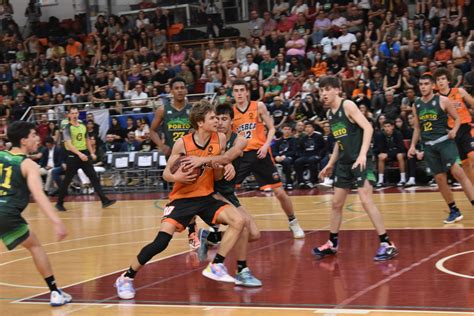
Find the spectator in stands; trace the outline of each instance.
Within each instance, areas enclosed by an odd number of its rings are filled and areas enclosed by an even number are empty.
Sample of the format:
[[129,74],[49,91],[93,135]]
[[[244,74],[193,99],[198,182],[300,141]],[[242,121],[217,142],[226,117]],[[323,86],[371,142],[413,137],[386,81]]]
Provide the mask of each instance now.
[[125,93],[124,97],[132,100],[130,102],[133,107],[133,111],[136,112],[141,112],[143,107],[147,106],[148,100],[147,101],[148,95],[148,94],[144,92],[143,91],[143,87],[141,84],[137,84],[133,90],[130,90]]
[[7,127],[8,129],[7,123],[7,119],[5,117],[1,117],[3,118],[0,118],[0,140],[6,139],[7,135]]
[[313,45],[319,45],[322,39],[323,39],[327,32],[331,27],[331,22],[329,18],[328,19],[324,10],[320,10],[314,22],[312,34],[311,36]]
[[154,150],[157,150],[157,146],[156,145],[151,139],[149,131],[148,131],[144,133],[144,136],[142,142],[140,143],[139,150],[141,152],[150,152]]
[[285,41],[283,37],[278,35],[276,28],[275,27],[265,39],[265,45],[269,53],[271,58],[275,58],[280,52],[280,49],[285,46]]
[[263,21],[264,21],[262,26],[263,32],[262,38],[264,38],[268,37],[271,33],[271,32],[275,30],[277,25],[276,21],[273,18],[272,20],[271,14],[269,11],[265,11],[263,14]]
[[251,49],[247,44],[247,40],[244,38],[240,38],[238,42],[238,46],[236,50],[236,60],[238,65],[242,65],[246,60],[248,54],[251,54]]
[[207,81],[205,84],[205,93],[213,93],[217,90],[215,89],[218,88],[222,85],[224,77],[224,74],[220,65],[218,65],[216,61],[212,61],[209,65],[205,70],[205,74]]
[[282,98],[277,96],[273,99],[273,104],[270,105],[269,110],[270,114],[273,118],[274,124],[276,130],[279,130],[282,125],[285,124],[288,118],[289,113],[288,111],[288,107],[283,103]]
[[363,79],[359,79],[357,84],[357,88],[353,90],[352,96],[352,100],[359,106],[362,104],[367,105],[365,106],[370,107],[372,94],[370,88],[367,87],[366,83]]
[[394,122],[391,120],[386,120],[383,125],[383,131],[376,134],[374,138],[374,151],[377,155],[378,167],[378,181],[375,187],[380,187],[384,186],[384,171],[386,162],[394,161],[398,162],[398,166],[400,170],[400,180],[397,185],[401,187],[405,185],[406,181],[405,164],[405,155],[406,151],[401,132],[395,129]]
[[137,127],[135,121],[132,116],[128,116],[127,119],[126,123],[127,125],[125,129],[125,137],[127,137],[130,132],[132,132],[134,133]]
[[37,130],[38,134],[40,137],[41,144],[45,145],[45,141],[48,136],[49,131],[47,130],[49,129],[48,127],[49,123],[47,114],[41,114],[40,119],[40,120],[37,125]]
[[[92,150],[93,156],[93,160],[92,160],[94,171],[98,174],[105,172],[104,163],[106,159],[105,153],[102,146],[98,145],[98,140],[94,137],[90,137],[90,146]],[[78,169],[77,174],[80,180],[81,186],[81,190],[83,194],[94,194],[94,189],[91,185],[91,181],[82,169]]]
[[136,132],[129,132],[127,135],[126,141],[122,144],[120,152],[132,152],[139,151],[140,143],[140,142],[136,140],[135,133]]
[[285,81],[287,77],[287,73],[289,72],[289,66],[290,66],[289,62],[286,62],[285,57],[283,53],[279,53],[277,56],[276,61],[276,76],[281,84]]
[[264,102],[267,104],[274,102],[274,98],[280,95],[282,88],[277,77],[273,77],[271,81],[270,80],[270,85],[267,86],[265,90],[264,97]]
[[155,27],[156,30],[160,31],[164,30],[165,31],[169,28],[169,23],[167,15],[166,16],[167,11],[163,11],[160,7],[157,7],[151,20],[151,24]]
[[390,70],[384,78],[383,86],[385,93],[390,90],[394,93],[397,94],[401,91],[402,84],[401,75],[400,76],[398,65],[394,64],[390,67]]
[[401,114],[402,118],[407,119],[408,115],[412,112],[413,106],[415,102],[418,98],[416,95],[415,88],[409,88],[405,90],[405,97],[402,98],[401,105]]
[[223,64],[221,65],[226,65],[227,61],[231,60],[235,60],[236,56],[236,50],[229,39],[225,37],[223,44],[223,48],[220,50],[218,59]]
[[18,93],[14,103],[11,109],[11,117],[13,121],[20,120],[30,106],[31,105],[26,102],[24,93]]
[[250,13],[250,19],[248,23],[248,31],[251,37],[262,37],[264,36],[264,32],[263,27],[265,22],[263,18],[259,18],[258,12],[254,10],[253,9]]
[[152,39],[152,49],[156,56],[160,55],[164,50],[167,44],[166,29],[159,29],[159,28],[154,30],[154,35]]
[[292,32],[291,32],[293,28],[294,22],[287,17],[285,14],[281,15],[280,20],[277,24],[277,35],[285,39],[285,41],[288,41]]
[[416,39],[413,43],[413,50],[409,52],[408,58],[408,63],[411,68],[415,73],[418,77],[422,74],[427,71],[428,57],[429,59],[428,53],[423,49],[421,47],[420,41]]
[[258,76],[259,66],[254,62],[254,58],[253,54],[249,53],[246,57],[246,62],[242,63],[240,68],[241,70],[240,77],[244,79],[245,81],[250,82],[251,78],[254,77]]
[[154,85],[158,90],[161,94],[164,90],[165,85],[169,84],[170,80],[173,78],[173,74],[167,69],[165,67],[164,63],[159,63],[158,66],[158,70],[153,77]]
[[148,133],[149,133],[149,127],[144,118],[141,118],[137,120],[137,128],[135,131],[135,139],[140,142],[142,142],[145,138],[145,134]]
[[[448,62],[447,60],[447,69],[450,75],[449,80],[451,87],[456,88],[460,86],[463,82],[463,74],[461,70],[459,68],[455,67],[455,64],[453,60],[449,60]],[[473,61],[470,62],[473,63]]]
[[[309,120],[313,118],[314,114],[314,112],[310,102],[302,102],[301,98],[297,98],[292,102],[291,111],[292,109],[290,116],[291,121],[295,121],[297,122],[301,121],[304,122]],[[305,98],[311,99],[309,98],[315,98],[311,95],[309,95]]]
[[382,114],[384,114],[388,120],[394,121],[396,117],[400,115],[401,110],[399,101],[394,96],[393,90],[389,90],[385,92],[385,103],[382,107]]
[[104,144],[103,147],[105,153],[112,152],[120,152],[122,144],[121,143],[121,142],[116,140],[116,135],[114,134],[109,134],[109,132],[106,136],[106,139]]
[[214,26],[217,26],[219,34],[220,34],[223,28],[223,22],[220,14],[221,9],[217,7],[215,0],[200,0],[200,7],[201,11],[205,14],[207,21],[207,33],[208,37],[216,38],[217,36]]
[[272,10],[272,13],[275,19],[278,20],[280,19],[281,15],[285,15],[288,13],[290,6],[289,8],[289,3],[282,0],[275,0],[275,3]]
[[285,181],[284,185],[285,189],[289,190],[293,190],[293,180],[292,176],[294,160],[295,160],[297,152],[297,144],[295,139],[292,135],[292,129],[290,125],[284,124],[282,127],[283,134],[281,138],[274,142],[272,146],[272,152],[274,156],[275,162],[280,164],[283,168],[283,172],[285,176]]
[[286,55],[286,60],[289,61],[291,60],[291,57],[295,57],[300,61],[302,61],[305,55],[306,43],[299,32],[293,30],[290,41],[287,41],[285,46],[287,50]]
[[111,120],[111,124],[107,132],[107,136],[109,135],[113,135],[114,141],[118,142],[122,142],[125,138],[125,132],[123,128],[121,127],[119,122],[117,118],[116,117],[112,117]]
[[318,51],[315,55],[315,61],[314,59],[313,67],[310,69],[316,78],[319,78],[326,75],[327,73],[327,63],[322,58],[322,54],[319,52]]
[[300,95],[301,88],[301,84],[294,76],[292,72],[288,72],[286,76],[286,80],[282,87],[281,95],[280,95],[282,99],[286,102],[290,101],[298,95]]
[[48,195],[52,195],[57,189],[55,191],[53,184],[53,172],[56,168],[57,173],[59,168],[61,170],[63,169],[61,164],[64,163],[64,154],[60,146],[56,145],[55,141],[52,137],[48,136],[45,140],[45,147],[42,147],[42,156],[39,162],[40,168],[40,172],[41,176],[46,177],[45,185],[44,186],[44,190]]

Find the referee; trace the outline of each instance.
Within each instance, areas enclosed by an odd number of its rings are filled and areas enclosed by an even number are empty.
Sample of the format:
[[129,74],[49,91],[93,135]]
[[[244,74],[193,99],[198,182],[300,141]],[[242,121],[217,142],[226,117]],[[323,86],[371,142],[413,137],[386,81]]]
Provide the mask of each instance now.
[[96,158],[95,153],[91,150],[91,146],[88,138],[86,137],[87,133],[87,128],[83,123],[78,121],[79,112],[77,106],[71,106],[68,115],[69,121],[65,126],[63,130],[63,137],[65,145],[67,151],[65,179],[62,183],[59,193],[58,200],[55,206],[58,211],[66,211],[64,204],[64,199],[67,194],[68,188],[73,178],[76,174],[78,169],[82,169],[89,178],[96,192],[99,196],[101,200],[103,209],[110,206],[116,202],[116,200],[111,200],[107,198],[103,192],[96,173],[90,158],[94,161]]

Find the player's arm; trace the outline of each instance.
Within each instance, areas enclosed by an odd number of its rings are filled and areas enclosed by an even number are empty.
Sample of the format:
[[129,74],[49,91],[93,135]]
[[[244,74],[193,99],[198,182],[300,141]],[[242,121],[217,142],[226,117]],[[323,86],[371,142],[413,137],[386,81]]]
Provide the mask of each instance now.
[[363,169],[365,169],[367,156],[367,153],[369,149],[373,134],[373,128],[372,126],[365,117],[360,111],[354,102],[350,101],[345,101],[343,105],[345,113],[347,113],[348,117],[352,120],[363,129],[363,139],[361,148],[357,159],[352,168],[359,166]]
[[43,184],[41,178],[38,165],[30,159],[25,159],[21,165],[21,171],[24,177],[26,178],[28,187],[33,197],[38,204],[41,210],[49,219],[53,224],[54,229],[58,240],[61,240],[65,238],[67,234],[66,229],[63,223],[47,197],[42,189]]
[[193,169],[191,168],[186,172],[182,172],[182,165],[173,175],[170,170],[178,158],[186,153],[183,140],[179,139],[174,145],[163,174],[163,179],[168,182],[178,182],[186,184],[193,182],[196,178],[196,175],[191,175]]
[[474,107],[474,97],[471,96],[466,90],[462,88],[458,88],[458,91],[465,102],[466,106],[470,109]]
[[416,106],[413,106],[412,109],[414,124],[414,129],[410,146],[408,153],[408,157],[411,158],[415,156],[416,156],[416,144],[418,143],[420,136],[420,126],[419,121],[416,110]]
[[158,133],[158,130],[163,120],[164,116],[164,106],[159,106],[155,112],[155,114],[149,130],[150,134],[150,137],[152,140],[157,146],[158,150],[162,151],[165,155],[169,154],[170,149],[167,145],[165,149],[165,145],[163,141]]
[[88,159],[87,155],[86,155],[81,152],[73,145],[72,141],[72,137],[71,135],[69,126],[67,126],[63,131],[63,137],[66,149],[69,151],[70,151],[77,155],[81,160],[85,161],[89,160]]
[[[212,166],[214,169],[214,180],[217,181],[221,180],[224,176],[224,168],[228,165],[222,166],[224,165],[214,163]],[[221,150],[220,155],[222,155],[225,153],[226,143],[226,136],[222,133],[218,133],[219,141]]]
[[441,96],[440,97],[440,105],[443,110],[450,116],[454,119],[454,125],[452,129],[448,132],[448,136],[450,139],[454,139],[460,127],[461,123],[460,117],[459,116],[456,110],[451,102],[447,97]]
[[263,102],[258,102],[258,106],[257,108],[258,114],[264,123],[267,129],[267,137],[266,141],[258,151],[257,150],[258,158],[262,159],[266,157],[269,148],[275,134],[275,129],[273,121],[273,118],[270,116],[266,107]]

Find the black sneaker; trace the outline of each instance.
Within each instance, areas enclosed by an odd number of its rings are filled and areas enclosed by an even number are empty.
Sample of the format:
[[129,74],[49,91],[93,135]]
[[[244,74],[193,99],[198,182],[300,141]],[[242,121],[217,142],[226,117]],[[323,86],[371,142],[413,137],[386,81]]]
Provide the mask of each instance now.
[[332,242],[328,240],[325,244],[319,247],[317,247],[312,250],[312,254],[319,260],[327,256],[335,255],[337,253],[338,247],[336,246],[335,248]]
[[64,203],[59,203],[59,202],[55,204],[55,208],[59,211],[66,211],[66,209],[63,204]]
[[114,199],[111,200],[109,199],[103,202],[102,203],[102,208],[106,208],[116,203],[118,201]]

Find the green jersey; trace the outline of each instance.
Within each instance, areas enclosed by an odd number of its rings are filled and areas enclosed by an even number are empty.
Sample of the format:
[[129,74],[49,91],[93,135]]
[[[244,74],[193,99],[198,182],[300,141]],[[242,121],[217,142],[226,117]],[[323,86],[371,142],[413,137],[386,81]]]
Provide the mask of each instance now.
[[165,144],[172,148],[175,142],[180,138],[187,134],[191,126],[189,119],[189,113],[192,107],[192,104],[186,104],[183,109],[179,111],[174,108],[171,104],[168,103],[164,105],[163,130],[165,137]]
[[63,133],[63,137],[65,141],[71,140],[73,146],[80,151],[84,151],[87,150],[87,129],[85,125],[83,123],[79,122],[80,123],[76,126],[69,123],[64,126]]
[[423,102],[422,98],[418,98],[415,102],[416,113],[418,117],[421,130],[421,138],[423,142],[435,140],[439,138],[447,135],[448,123],[448,116],[442,108],[441,109],[440,96],[436,94],[432,99],[427,102]]
[[26,179],[23,177],[21,169],[21,164],[26,157],[25,155],[19,154],[13,154],[7,151],[0,151],[0,213],[8,213],[22,211],[28,206],[30,193],[28,188]]
[[[214,190],[219,193],[224,194],[234,193],[236,181],[236,177],[235,176],[232,180],[228,181],[224,179],[224,178],[214,183]],[[229,140],[227,141],[225,151],[227,151],[233,146],[238,134],[237,134],[233,132]],[[237,171],[239,167],[241,158],[240,157],[235,159],[232,162],[233,165],[235,170]]]
[[343,104],[345,100],[343,99],[337,111],[334,114],[331,109],[328,116],[330,123],[332,133],[339,147],[339,154],[338,161],[342,163],[354,163],[359,155],[362,146],[363,136],[363,129],[357,124],[350,121],[344,110]]

